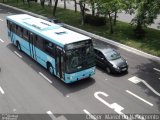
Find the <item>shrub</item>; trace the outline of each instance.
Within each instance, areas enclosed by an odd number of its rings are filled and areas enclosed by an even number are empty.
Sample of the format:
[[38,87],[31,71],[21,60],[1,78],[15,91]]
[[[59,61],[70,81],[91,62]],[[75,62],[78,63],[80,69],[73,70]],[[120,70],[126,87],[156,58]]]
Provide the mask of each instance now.
[[105,17],[93,16],[88,14],[86,15],[85,16],[85,23],[86,23],[96,26],[102,26],[106,24],[106,18]]

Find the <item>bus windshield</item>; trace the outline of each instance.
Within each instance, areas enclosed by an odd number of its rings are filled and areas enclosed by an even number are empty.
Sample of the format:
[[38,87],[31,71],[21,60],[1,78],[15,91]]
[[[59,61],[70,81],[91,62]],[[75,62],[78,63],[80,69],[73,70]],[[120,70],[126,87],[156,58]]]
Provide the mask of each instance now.
[[80,47],[77,47],[73,49],[67,50],[66,53],[66,72],[69,73],[78,72],[78,71],[92,67],[95,65],[94,53],[93,49],[93,45],[91,44],[87,44]]

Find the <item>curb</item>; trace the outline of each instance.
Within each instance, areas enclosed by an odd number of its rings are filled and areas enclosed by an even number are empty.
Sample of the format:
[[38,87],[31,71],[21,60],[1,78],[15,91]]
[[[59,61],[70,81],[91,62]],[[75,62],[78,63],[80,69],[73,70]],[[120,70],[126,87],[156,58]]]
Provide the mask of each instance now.
[[[67,28],[83,34],[89,36],[89,37],[97,39],[105,42],[120,48],[128,51],[133,53],[147,58],[150,59],[158,61],[160,61],[160,57],[155,56],[144,52],[134,48],[128,46],[114,41],[100,36],[94,34],[83,30],[66,24],[64,24],[64,28],[65,27]],[[46,19],[48,18],[34,13],[23,10],[15,7],[11,6],[1,3],[0,4],[1,5],[7,7],[23,12],[27,14],[31,14],[30,15],[44,19]]]

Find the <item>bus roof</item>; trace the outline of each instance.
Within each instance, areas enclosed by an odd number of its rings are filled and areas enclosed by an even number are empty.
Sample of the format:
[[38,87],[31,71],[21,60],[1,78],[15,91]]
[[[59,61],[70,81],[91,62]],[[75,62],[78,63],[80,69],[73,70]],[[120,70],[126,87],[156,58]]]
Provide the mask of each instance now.
[[52,42],[54,42],[62,46],[65,46],[63,45],[67,44],[84,40],[87,40],[91,38],[76,32],[75,32],[60,26],[60,25],[55,24],[45,20],[31,16],[27,14],[17,14],[19,15],[15,15],[7,16],[7,19],[12,21],[21,26],[31,31],[40,36],[41,36],[46,39]]

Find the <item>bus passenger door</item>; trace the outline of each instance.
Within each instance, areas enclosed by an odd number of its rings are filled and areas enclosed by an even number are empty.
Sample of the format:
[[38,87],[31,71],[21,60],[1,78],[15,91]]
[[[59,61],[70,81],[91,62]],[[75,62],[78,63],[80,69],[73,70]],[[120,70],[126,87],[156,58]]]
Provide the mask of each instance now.
[[63,57],[64,59],[63,55],[63,51],[57,47],[56,48],[56,58],[55,56],[56,60],[56,75],[60,78],[64,80],[64,61]]
[[30,32],[29,35],[29,45],[30,55],[32,58],[36,60],[36,55],[35,42],[35,35],[34,34]]

